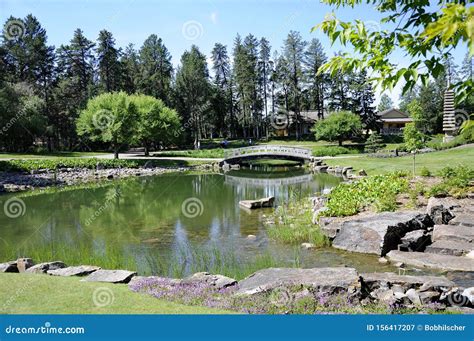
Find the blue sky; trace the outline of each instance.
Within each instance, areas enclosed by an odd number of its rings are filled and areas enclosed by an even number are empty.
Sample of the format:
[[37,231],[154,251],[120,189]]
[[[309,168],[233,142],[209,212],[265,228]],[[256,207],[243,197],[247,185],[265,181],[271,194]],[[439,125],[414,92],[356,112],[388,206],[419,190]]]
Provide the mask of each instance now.
[[[312,27],[323,20],[324,16],[335,9],[316,0],[141,0],[0,0],[0,19],[3,24],[9,16],[23,17],[30,13],[36,16],[48,33],[49,43],[56,46],[68,43],[75,29],[80,27],[89,39],[96,40],[100,29],[107,29],[114,34],[118,46],[123,47],[132,42],[138,48],[149,35],[154,33],[161,37],[173,56],[173,64],[178,65],[181,54],[193,44],[198,45],[202,52],[209,56],[213,46],[217,42],[227,45],[230,53],[237,32],[244,36],[251,33],[259,38],[263,36],[270,40],[273,49],[280,49],[284,38],[290,30],[298,30],[307,41],[314,37],[320,39],[329,57],[341,49],[340,45],[331,47],[327,38],[320,32],[309,32]],[[347,8],[335,11],[339,18],[345,20],[361,19],[370,25],[379,25],[380,15],[371,6],[363,5],[353,9]],[[467,49],[463,47],[454,52],[455,61],[460,64]],[[394,61],[402,65],[407,65],[410,61],[399,53],[394,56]],[[400,85],[389,95],[397,103],[400,91]]]

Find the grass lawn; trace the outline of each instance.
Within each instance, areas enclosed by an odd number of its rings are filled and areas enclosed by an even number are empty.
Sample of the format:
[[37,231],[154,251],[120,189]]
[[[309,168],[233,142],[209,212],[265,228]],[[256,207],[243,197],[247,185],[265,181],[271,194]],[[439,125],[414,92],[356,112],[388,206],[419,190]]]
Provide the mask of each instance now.
[[[80,277],[54,277],[46,275],[0,273],[0,314],[138,314],[215,314],[232,313],[227,311],[202,307],[184,305],[157,299],[130,291],[127,285],[117,284],[80,282]],[[100,307],[94,304],[94,296],[98,297],[97,302],[111,302],[107,306]],[[105,301],[99,300],[101,296]]]
[[105,154],[111,154],[106,152],[58,152],[54,153],[31,153],[27,154],[15,153],[0,153],[0,159],[24,159],[53,158],[76,157],[92,157]]
[[[393,158],[376,158],[372,157],[355,155],[351,157],[338,157],[331,159],[326,159],[325,162],[331,166],[352,166],[356,170],[364,169],[370,175],[379,174],[393,171],[402,170],[411,172],[413,168],[413,159],[412,155]],[[452,149],[417,155],[416,158],[416,173],[420,174],[421,169],[424,167],[428,168],[432,174],[435,174],[443,168],[449,166],[455,166],[461,164],[471,167],[474,163],[474,146],[470,145]]]

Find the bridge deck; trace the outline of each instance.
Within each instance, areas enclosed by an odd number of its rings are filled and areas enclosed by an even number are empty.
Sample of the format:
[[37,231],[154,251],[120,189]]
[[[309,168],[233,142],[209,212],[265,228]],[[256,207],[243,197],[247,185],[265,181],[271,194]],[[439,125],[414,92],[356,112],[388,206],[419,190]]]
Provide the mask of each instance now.
[[284,158],[298,160],[309,160],[312,158],[312,154],[311,150],[305,148],[291,147],[271,145],[264,145],[260,146],[256,146],[232,149],[224,151],[224,162],[239,160],[261,158]]

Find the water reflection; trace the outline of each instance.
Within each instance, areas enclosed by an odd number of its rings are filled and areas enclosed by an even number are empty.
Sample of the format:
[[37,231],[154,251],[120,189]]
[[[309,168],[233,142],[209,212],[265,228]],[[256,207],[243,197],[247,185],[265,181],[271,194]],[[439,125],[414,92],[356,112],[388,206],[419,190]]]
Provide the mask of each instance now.
[[[0,219],[0,237],[8,246],[0,250],[0,256],[4,258],[11,257],[11,249],[22,250],[22,255],[28,255],[40,250],[55,250],[62,248],[72,251],[83,249],[102,257],[109,257],[113,248],[121,254],[131,255],[140,262],[170,258],[178,259],[181,265],[189,271],[196,247],[217,247],[223,250],[235,252],[240,259],[248,259],[269,251],[288,265],[295,259],[295,247],[282,245],[269,241],[266,237],[265,217],[272,213],[272,208],[250,211],[242,210],[237,203],[241,200],[275,196],[277,206],[291,198],[304,197],[334,186],[342,180],[329,174],[311,174],[300,168],[275,168],[267,169],[255,168],[235,171],[224,174],[172,174],[132,179],[121,182],[112,182],[107,186],[40,194],[35,193],[22,196],[27,208],[25,215],[14,220],[2,215]],[[360,261],[354,256],[351,261],[343,254],[331,249],[327,249],[298,256],[302,266],[336,265],[367,262],[367,257]],[[198,198],[203,204],[202,214],[192,218],[183,214],[181,206],[187,198]],[[249,233],[257,236],[256,240],[248,240]],[[10,196],[2,196],[0,200],[7,200]]]

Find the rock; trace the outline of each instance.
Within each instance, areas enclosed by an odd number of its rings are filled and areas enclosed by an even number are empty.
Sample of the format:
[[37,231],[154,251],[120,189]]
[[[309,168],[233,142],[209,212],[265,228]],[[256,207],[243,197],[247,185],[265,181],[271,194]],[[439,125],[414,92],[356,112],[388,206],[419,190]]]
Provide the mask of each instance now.
[[370,293],[371,297],[372,297],[378,300],[387,304],[392,305],[397,302],[397,297],[395,297],[393,290],[389,289],[382,288],[378,288]]
[[431,222],[430,216],[414,211],[408,211],[404,212],[390,212],[370,215],[363,217],[357,217],[353,219],[344,221],[341,225],[340,231],[333,240],[333,247],[354,252],[371,253],[383,256],[391,250],[396,250],[401,241],[401,238],[408,232],[421,229],[427,229]]
[[315,166],[314,169],[315,171],[322,172],[328,172],[328,168],[330,168],[326,165],[322,165],[320,166]]
[[315,249],[317,247],[314,244],[310,243],[302,243],[301,246],[302,248],[307,250],[311,249]]
[[249,209],[261,208],[266,207],[273,207],[273,205],[275,197],[266,197],[268,198],[264,198],[255,200],[245,200],[239,201],[239,205]]
[[250,234],[245,238],[248,240],[249,240],[253,241],[257,239],[258,238],[254,235]]
[[433,230],[433,234],[432,238],[433,242],[440,240],[446,240],[464,242],[474,242],[474,229],[470,227],[465,226],[445,225],[435,225]]
[[55,261],[51,262],[47,262],[38,264],[28,268],[25,272],[28,273],[34,273],[38,274],[43,273],[47,273],[48,270],[52,270],[64,268],[66,267],[66,264],[60,261]]
[[30,258],[20,258],[16,260],[17,266],[19,272],[24,272],[29,268],[33,266],[34,264],[33,260]]
[[343,167],[342,172],[342,174],[346,175],[346,174],[350,173],[353,169],[353,167],[349,167],[351,166],[347,167]]
[[109,174],[108,176],[107,174],[107,179],[113,179],[114,177],[114,175],[113,174]]
[[415,289],[411,288],[412,289],[407,290],[405,294],[412,303],[416,305],[421,305],[422,303],[420,297]]
[[462,296],[466,297],[473,306],[474,304],[474,287],[469,287],[471,288],[467,288],[462,292]]
[[121,283],[128,283],[137,273],[125,270],[102,270],[102,269],[94,272],[89,275],[81,281],[96,282]]
[[358,175],[361,176],[367,176],[367,174],[365,170],[364,169],[360,169],[362,170],[359,170]]
[[18,270],[16,261],[10,261],[12,262],[0,263],[0,272],[5,273],[16,273],[20,272]]
[[474,271],[474,261],[466,257],[461,257],[428,253],[416,252],[412,252],[390,251],[387,256],[391,262],[402,262],[417,267],[435,268],[448,271]]
[[388,264],[388,260],[385,258],[384,257],[380,257],[378,260],[379,263],[382,264]]
[[423,252],[427,245],[431,244],[431,235],[427,234],[425,230],[417,230],[409,232],[404,236],[400,239],[402,244],[397,248],[401,251],[418,251]]
[[471,227],[474,227],[474,214],[464,213],[458,213],[453,219],[449,221],[449,224],[452,225],[459,225]]
[[466,257],[472,259],[474,259],[474,251],[470,251],[470,252],[466,254]]
[[430,197],[427,205],[426,212],[432,219],[435,224],[447,224],[454,216],[451,210],[458,205],[452,200],[444,198],[440,198]]
[[439,254],[452,255],[457,256],[461,256],[470,252],[474,250],[474,244],[466,242],[459,241],[445,240],[438,240],[426,248],[425,252]]
[[205,272],[194,273],[193,275],[182,280],[182,283],[204,283],[215,288],[220,289],[238,284],[236,280],[222,275],[215,275]]
[[449,287],[455,286],[455,283],[442,276],[424,276],[400,275],[390,272],[378,273],[363,273],[360,275],[363,288],[367,288],[367,291],[371,291],[381,287],[390,287],[395,292],[404,292],[410,288],[416,288],[420,291],[434,290],[434,291]]
[[322,233],[332,240],[333,239],[334,239],[339,232],[341,228],[342,223],[335,222],[325,225],[321,225],[320,223],[320,229]]
[[239,288],[238,293],[249,295],[270,291],[276,288],[282,287],[301,286],[310,287],[326,293],[343,292],[359,292],[360,288],[359,278],[355,268],[337,267],[335,268],[314,268],[310,269],[290,268],[271,268],[260,270],[239,282]]
[[418,292],[418,296],[422,304],[425,305],[429,304],[429,303],[437,301],[440,296],[440,293],[436,291],[425,291],[423,292]]
[[100,267],[87,265],[82,265],[80,266],[75,266],[58,269],[53,270],[49,270],[46,272],[50,275],[59,276],[66,276],[64,277],[73,276],[83,276],[91,274],[93,272],[101,269]]

